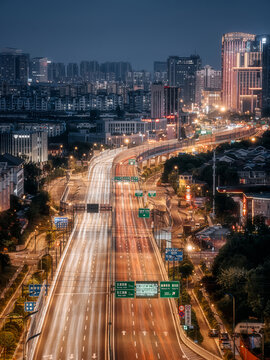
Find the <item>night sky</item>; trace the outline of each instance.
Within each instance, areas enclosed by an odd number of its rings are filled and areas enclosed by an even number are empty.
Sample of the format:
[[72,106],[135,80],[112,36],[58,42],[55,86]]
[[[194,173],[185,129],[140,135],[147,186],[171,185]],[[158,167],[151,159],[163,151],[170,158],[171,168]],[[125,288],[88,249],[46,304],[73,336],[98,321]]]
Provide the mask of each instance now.
[[209,64],[215,67],[220,67],[220,59],[221,37],[224,32],[239,31],[248,32],[257,34],[270,33],[270,0],[144,0],[42,0],[0,0],[0,48],[7,47],[19,48],[33,56],[48,56],[52,61],[66,62],[78,62],[82,60],[113,61],[130,61],[134,69],[143,69],[152,70],[154,60],[166,60],[169,55],[187,56],[195,52],[201,56],[204,64]]

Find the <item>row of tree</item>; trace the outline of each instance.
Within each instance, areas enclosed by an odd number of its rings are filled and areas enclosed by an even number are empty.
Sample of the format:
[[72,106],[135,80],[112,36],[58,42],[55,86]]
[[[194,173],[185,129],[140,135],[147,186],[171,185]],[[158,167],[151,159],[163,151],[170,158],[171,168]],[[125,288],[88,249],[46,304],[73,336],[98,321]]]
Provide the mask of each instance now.
[[224,245],[215,259],[212,269],[212,275],[203,277],[203,282],[220,309],[223,313],[225,318],[232,322],[232,307],[231,298],[227,294],[235,296],[236,310],[236,322],[245,321],[251,318],[255,318],[259,321],[265,322],[266,326],[265,333],[265,342],[270,346],[270,247],[270,230],[262,217],[255,217],[253,222],[249,219],[245,227],[243,232],[233,232],[229,237],[225,245]]

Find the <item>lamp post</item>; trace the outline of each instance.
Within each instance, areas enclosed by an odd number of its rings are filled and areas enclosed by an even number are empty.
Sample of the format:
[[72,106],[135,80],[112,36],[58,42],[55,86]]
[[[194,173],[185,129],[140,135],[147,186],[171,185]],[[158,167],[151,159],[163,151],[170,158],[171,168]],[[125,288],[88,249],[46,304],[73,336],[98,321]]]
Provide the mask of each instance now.
[[235,328],[235,296],[229,293],[225,294],[232,298],[232,303],[233,309],[232,307],[233,315],[232,331],[233,341],[233,360],[235,360],[235,332],[234,334]]

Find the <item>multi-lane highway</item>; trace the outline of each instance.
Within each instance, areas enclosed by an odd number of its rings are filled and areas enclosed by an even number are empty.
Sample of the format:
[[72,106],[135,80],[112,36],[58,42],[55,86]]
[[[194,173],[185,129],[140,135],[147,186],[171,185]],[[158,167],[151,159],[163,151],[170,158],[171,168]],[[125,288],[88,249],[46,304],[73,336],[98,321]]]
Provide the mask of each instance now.
[[[100,213],[92,214],[86,213],[78,214],[78,222],[59,271],[43,325],[42,332],[36,347],[34,359],[38,360],[43,359],[61,360],[72,359],[84,360],[95,359],[106,359],[110,348],[110,360],[135,359],[177,359],[185,358],[192,360],[203,359],[182,343],[179,334],[179,320],[173,301],[166,299],[116,299],[110,292],[110,274],[116,280],[151,280],[155,281],[166,280],[166,273],[157,248],[154,243],[146,220],[138,218],[138,209],[143,206],[142,201],[135,197],[135,189],[139,189],[139,183],[114,183],[114,189],[111,188],[111,175],[124,176],[136,176],[136,167],[128,164],[128,158],[135,155],[134,150],[124,151],[121,162],[118,158],[113,164],[117,150],[105,152],[91,161],[88,176],[88,186],[82,186],[80,190],[85,191],[85,203],[109,204],[113,190],[115,197],[115,215],[113,224],[109,213]],[[114,237],[111,236],[112,224]],[[108,326],[112,329],[109,333]]]
[[[105,359],[107,346],[107,314],[109,286],[108,277],[108,245],[110,241],[110,215],[106,213],[92,214],[84,213],[78,216],[78,223],[58,277],[51,301],[49,305],[41,336],[39,340],[35,355],[35,360],[48,359],[55,359],[59,360],[74,359],[86,360],[91,359]],[[111,151],[102,154],[92,161],[89,168],[88,179],[89,184],[85,196],[85,202],[90,203],[101,203],[108,204],[110,200],[110,186],[112,161],[116,151]]]
[[[173,313],[170,301],[165,299],[115,299],[114,304],[115,311],[114,320],[114,341],[115,359],[179,359],[183,358],[194,359],[202,359],[190,350],[180,341],[176,325],[179,318]],[[120,182],[115,184],[116,204],[116,237],[115,260],[115,277],[117,281],[130,280],[159,281],[164,279],[164,274],[157,250],[152,241],[146,221],[138,217],[138,209],[144,205],[135,198],[135,190],[138,189],[138,184]],[[136,176],[134,167],[126,161],[122,161],[115,165],[115,175],[120,176]]]

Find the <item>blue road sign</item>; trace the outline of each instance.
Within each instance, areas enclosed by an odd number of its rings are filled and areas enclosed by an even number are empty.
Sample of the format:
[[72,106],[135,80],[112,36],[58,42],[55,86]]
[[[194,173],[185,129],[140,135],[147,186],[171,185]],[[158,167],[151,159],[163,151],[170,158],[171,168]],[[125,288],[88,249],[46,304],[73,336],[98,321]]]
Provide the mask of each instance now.
[[25,302],[24,304],[24,308],[25,312],[30,312],[34,311],[36,304],[36,302]]
[[54,219],[54,223],[55,225],[58,229],[67,228],[68,224],[68,218],[66,217],[55,217]]
[[183,261],[183,251],[179,249],[175,248],[166,248],[165,253],[165,260],[168,261]]
[[29,287],[29,296],[32,297],[38,297],[40,294],[42,286],[41,284],[30,284]]

